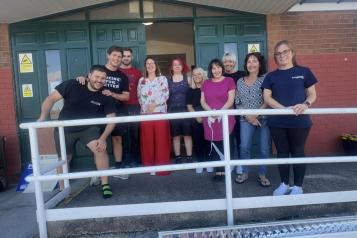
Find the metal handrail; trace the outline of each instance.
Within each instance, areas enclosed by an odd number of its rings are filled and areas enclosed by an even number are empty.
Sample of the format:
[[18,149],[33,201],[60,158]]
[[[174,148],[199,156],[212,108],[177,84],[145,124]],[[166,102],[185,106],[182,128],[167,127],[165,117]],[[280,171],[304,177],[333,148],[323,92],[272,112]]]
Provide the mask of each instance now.
[[[29,130],[32,164],[33,162],[33,175],[27,178],[28,181],[34,181],[37,211],[37,218],[41,238],[47,238],[47,228],[46,221],[67,220],[71,220],[80,214],[80,219],[96,217],[100,211],[106,210],[105,217],[118,216],[124,216],[140,214],[157,214],[156,206],[167,203],[144,204],[107,206],[85,208],[48,209],[49,206],[45,206],[41,184],[41,181],[56,180],[65,180],[65,193],[57,197],[57,199],[67,196],[70,189],[69,179],[83,178],[97,176],[109,176],[123,174],[133,174],[163,171],[183,170],[206,167],[225,167],[225,172],[226,198],[222,199],[191,201],[168,202],[166,210],[169,213],[184,211],[184,212],[210,210],[221,210],[223,209],[227,211],[227,225],[233,225],[233,209],[239,207],[237,201],[247,201],[246,198],[233,198],[232,194],[231,167],[237,165],[251,165],[284,164],[309,163],[326,163],[357,162],[357,156],[333,157],[317,157],[273,159],[230,160],[228,120],[228,116],[233,115],[295,115],[292,109],[289,108],[285,109],[258,109],[224,110],[193,112],[147,115],[106,118],[86,119],[76,120],[21,123],[20,128]],[[64,127],[83,125],[91,125],[113,123],[123,123],[145,121],[204,117],[208,116],[221,116],[223,124],[223,132],[224,152],[224,161],[206,162],[188,164],[155,166],[149,167],[121,169],[68,173],[68,163],[58,163],[58,165],[62,164],[64,173],[59,175],[42,175],[39,166],[39,162],[40,158],[38,148],[37,128],[46,128],[59,127],[59,131],[61,147],[62,160],[66,160],[65,140],[64,133]],[[308,204],[316,204],[319,200],[321,203],[338,202],[343,202],[347,201],[340,197],[333,199],[322,199],[327,193],[318,193],[311,196],[312,194],[298,195],[305,199],[296,199],[293,203],[289,202],[283,197],[269,197],[270,201],[275,201],[275,206],[281,206],[293,204],[305,205]],[[306,110],[305,114],[357,114],[357,108],[320,108]],[[135,210],[134,207],[140,207],[140,211]],[[261,201],[265,201],[267,197],[262,197]],[[161,205],[160,210],[166,212]],[[357,193],[357,190],[348,192]]]

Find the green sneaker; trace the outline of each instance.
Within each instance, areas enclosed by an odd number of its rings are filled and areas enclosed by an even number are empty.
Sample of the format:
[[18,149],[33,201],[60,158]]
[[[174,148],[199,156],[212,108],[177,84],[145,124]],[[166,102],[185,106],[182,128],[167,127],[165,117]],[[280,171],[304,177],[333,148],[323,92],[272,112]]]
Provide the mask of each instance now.
[[102,193],[104,199],[106,199],[112,197],[113,194],[111,189],[109,185],[108,184],[104,184],[103,186],[102,184],[102,191],[103,195]]

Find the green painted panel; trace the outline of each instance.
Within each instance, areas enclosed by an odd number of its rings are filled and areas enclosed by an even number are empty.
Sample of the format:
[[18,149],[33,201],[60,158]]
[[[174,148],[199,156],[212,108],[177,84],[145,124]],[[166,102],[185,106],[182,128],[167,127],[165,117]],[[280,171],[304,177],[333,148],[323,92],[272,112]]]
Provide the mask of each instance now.
[[248,24],[244,25],[244,32],[243,34],[248,36],[249,35],[261,35],[264,31],[263,26],[260,24]]
[[99,42],[103,42],[107,41],[107,32],[103,30],[100,30],[96,31],[96,40]]
[[223,27],[223,36],[226,37],[236,37],[238,36],[237,31],[237,25],[233,24],[224,24]]
[[213,25],[214,26],[202,25],[204,26],[199,26],[197,27],[198,31],[198,34],[199,38],[210,37],[216,37],[218,34],[217,26]]
[[219,47],[220,47],[218,43],[214,44],[207,44],[201,43],[203,44],[200,44],[198,49],[197,56],[199,57],[198,64],[201,67],[205,69],[209,68],[208,67],[209,62],[214,58],[220,57],[220,51]]
[[113,42],[122,42],[123,40],[123,30],[121,29],[113,29],[112,32],[112,38]]
[[133,42],[139,41],[138,40],[138,34],[137,29],[128,29],[127,31],[128,41]]
[[106,61],[106,56],[107,52],[106,54],[107,49],[105,48],[97,48],[96,51],[97,58],[95,62],[97,62],[97,64],[105,65],[107,60]]
[[15,44],[17,45],[21,45],[36,44],[38,41],[37,33],[35,32],[19,32],[14,35]]
[[83,49],[67,49],[67,57],[66,55],[67,61],[67,66],[68,78],[71,79],[75,79],[77,76],[82,75],[87,75],[88,71],[90,67],[89,60],[89,56],[86,48],[81,48]]
[[50,43],[54,44],[52,43],[58,43],[59,41],[59,35],[57,31],[47,31],[45,32],[44,33],[44,41],[46,44]]
[[86,38],[87,34],[85,30],[69,30],[67,31],[66,32],[66,38],[67,42],[82,42],[86,40]]

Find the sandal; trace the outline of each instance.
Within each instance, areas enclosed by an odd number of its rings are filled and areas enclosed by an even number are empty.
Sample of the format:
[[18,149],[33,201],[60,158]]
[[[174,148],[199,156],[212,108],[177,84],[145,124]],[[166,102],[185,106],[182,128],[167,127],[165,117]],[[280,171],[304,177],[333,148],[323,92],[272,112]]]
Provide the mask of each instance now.
[[244,174],[238,174],[235,180],[236,183],[241,184],[245,182],[248,178],[248,174],[246,173],[242,173]]
[[213,178],[214,181],[220,181],[224,180],[225,176],[225,173],[223,172],[216,172]]
[[270,181],[269,180],[269,179],[264,176],[263,177],[259,176],[258,179],[258,184],[259,182],[260,186],[265,187],[270,187],[271,185]]

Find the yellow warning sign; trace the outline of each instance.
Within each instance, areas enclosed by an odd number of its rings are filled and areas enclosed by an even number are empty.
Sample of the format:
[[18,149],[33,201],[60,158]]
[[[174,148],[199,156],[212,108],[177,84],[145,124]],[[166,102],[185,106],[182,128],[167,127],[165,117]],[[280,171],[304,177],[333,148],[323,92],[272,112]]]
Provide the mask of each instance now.
[[20,73],[33,73],[33,64],[32,53],[20,53],[19,56]]
[[248,53],[260,52],[260,44],[258,43],[256,44],[248,44]]
[[33,91],[32,84],[23,84],[22,87],[22,94],[24,98],[33,97]]

